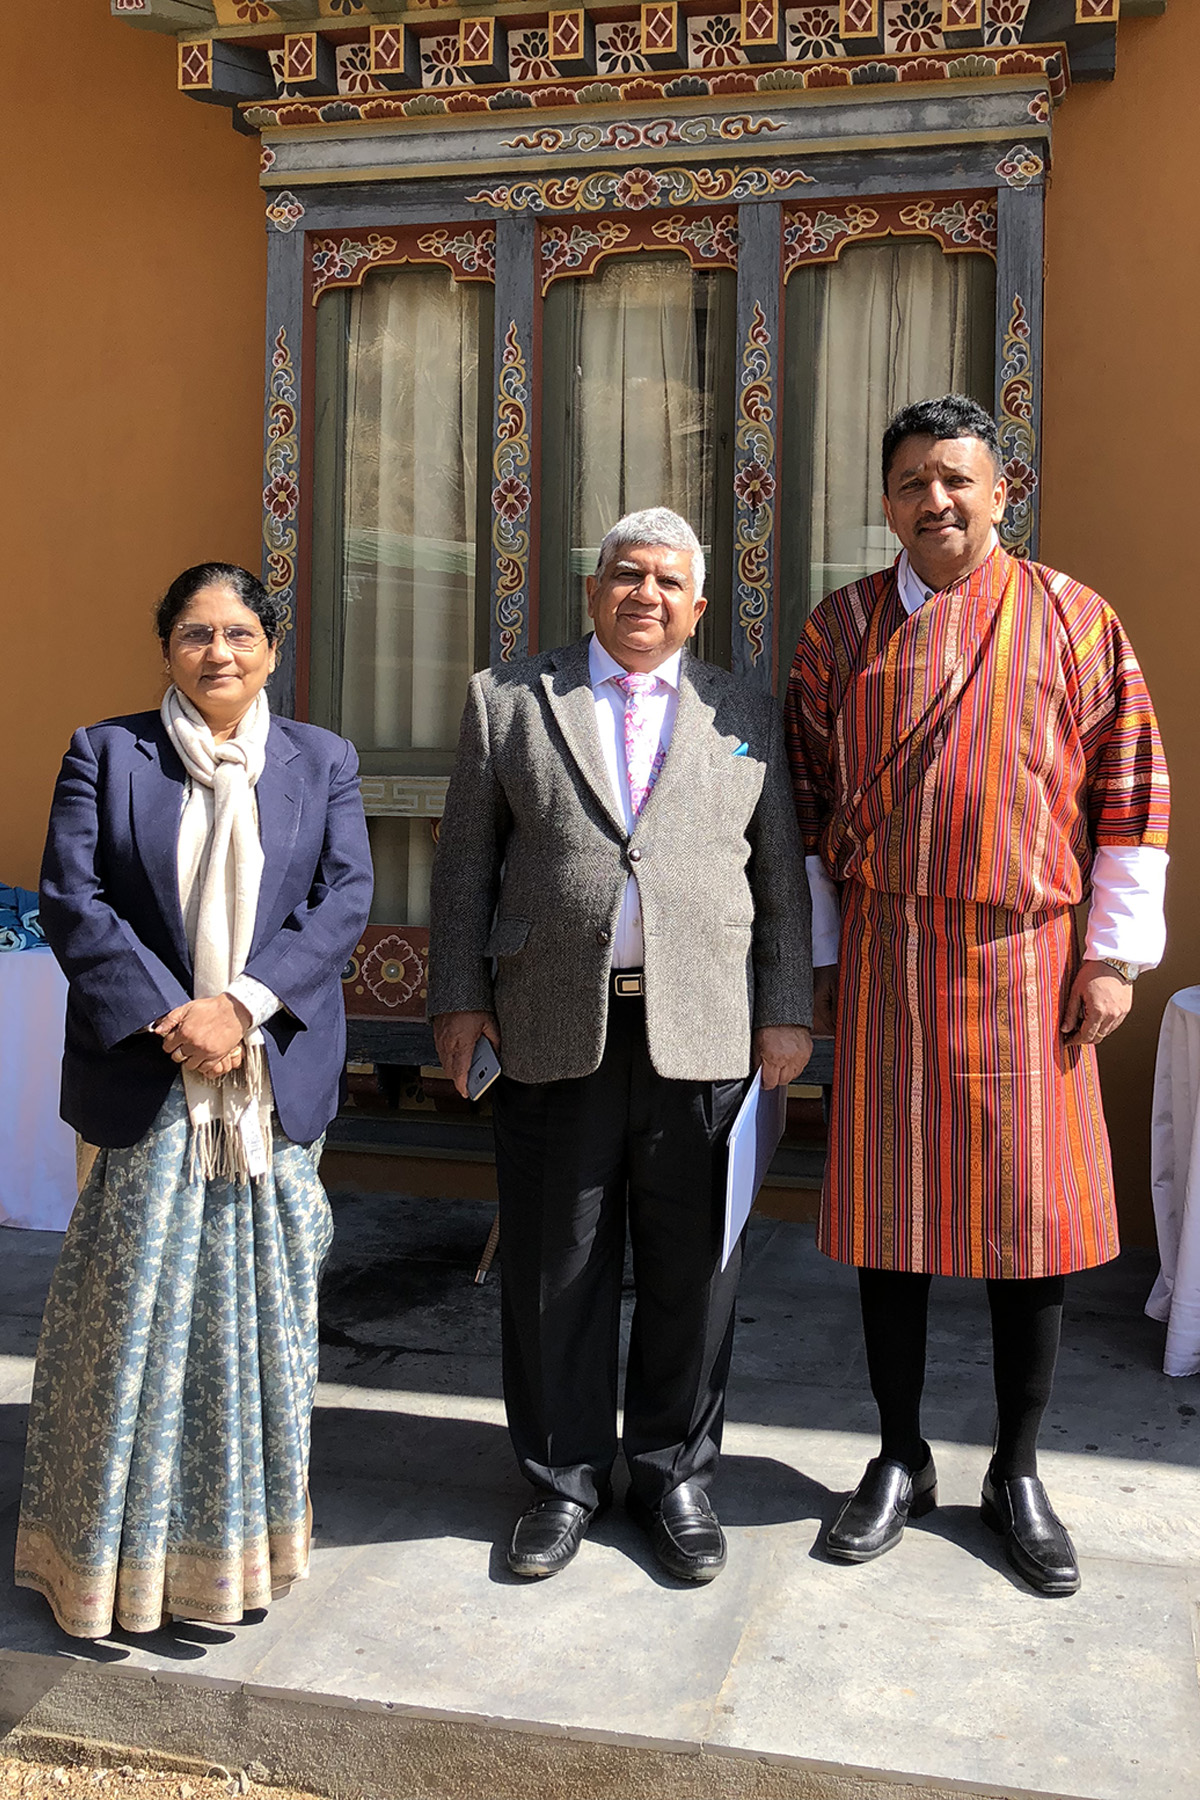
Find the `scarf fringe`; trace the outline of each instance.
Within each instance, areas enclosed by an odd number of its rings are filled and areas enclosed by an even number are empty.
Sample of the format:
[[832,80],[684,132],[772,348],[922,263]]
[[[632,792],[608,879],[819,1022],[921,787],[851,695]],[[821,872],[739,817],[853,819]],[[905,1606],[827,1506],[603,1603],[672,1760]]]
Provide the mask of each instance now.
[[244,1185],[251,1180],[251,1155],[245,1131],[248,1125],[252,1143],[261,1143],[268,1168],[273,1150],[270,1106],[266,1103],[269,1076],[262,1042],[244,1043],[242,1066],[216,1081],[205,1083],[216,1090],[218,1114],[192,1126],[189,1162],[189,1180],[222,1180]]

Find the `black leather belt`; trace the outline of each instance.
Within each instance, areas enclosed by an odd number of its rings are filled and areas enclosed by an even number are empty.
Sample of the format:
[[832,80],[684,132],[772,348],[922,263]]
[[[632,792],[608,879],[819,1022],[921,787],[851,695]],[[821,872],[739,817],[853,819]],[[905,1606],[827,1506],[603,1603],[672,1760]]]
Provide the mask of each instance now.
[[618,998],[635,997],[645,997],[644,972],[639,970],[614,970],[610,972],[611,993]]

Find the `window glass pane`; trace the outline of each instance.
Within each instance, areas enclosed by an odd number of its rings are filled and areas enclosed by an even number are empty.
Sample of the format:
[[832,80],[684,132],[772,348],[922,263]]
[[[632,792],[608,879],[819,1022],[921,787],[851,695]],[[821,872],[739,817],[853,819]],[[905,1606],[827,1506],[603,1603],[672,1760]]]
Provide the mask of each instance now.
[[368,819],[375,884],[370,917],[372,924],[401,923],[422,926],[429,925],[429,886],[435,843],[432,820],[425,818],[402,818],[391,816],[376,816]]
[[593,572],[602,535],[627,511],[669,505],[692,523],[708,554],[710,611],[701,653],[728,663],[728,574],[731,501],[728,471],[733,393],[733,331],[736,279],[732,271],[696,271],[678,254],[611,257],[591,277],[555,282],[545,298],[543,317],[542,539],[538,643],[545,648],[573,639],[587,628],[583,579]]
[[794,645],[812,607],[831,591],[891,562],[900,547],[885,524],[881,505],[880,446],[886,422],[902,405],[955,390],[993,407],[995,264],[982,253],[945,254],[931,239],[891,240],[847,248],[836,263],[804,267],[792,274],[786,288],[781,540],[780,677],[785,682]]
[[[314,637],[313,705],[357,744],[368,767],[380,768],[382,752],[447,752],[453,749],[467,680],[476,664],[477,611],[478,461],[480,450],[481,313],[487,296],[487,340],[490,345],[490,288],[456,280],[441,266],[410,266],[372,272],[341,308],[319,309]],[[340,515],[321,521],[326,481],[341,495]],[[490,353],[483,377],[490,389]],[[411,754],[395,766],[415,766]]]

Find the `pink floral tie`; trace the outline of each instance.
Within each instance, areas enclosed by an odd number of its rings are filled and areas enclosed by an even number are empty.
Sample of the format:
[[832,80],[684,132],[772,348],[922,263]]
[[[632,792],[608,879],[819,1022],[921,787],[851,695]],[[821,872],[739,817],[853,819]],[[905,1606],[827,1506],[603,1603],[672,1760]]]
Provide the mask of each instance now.
[[625,695],[624,734],[628,781],[632,811],[636,821],[657,778],[665,757],[665,749],[660,745],[658,733],[645,702],[658,685],[658,677],[652,673],[634,672],[614,679]]

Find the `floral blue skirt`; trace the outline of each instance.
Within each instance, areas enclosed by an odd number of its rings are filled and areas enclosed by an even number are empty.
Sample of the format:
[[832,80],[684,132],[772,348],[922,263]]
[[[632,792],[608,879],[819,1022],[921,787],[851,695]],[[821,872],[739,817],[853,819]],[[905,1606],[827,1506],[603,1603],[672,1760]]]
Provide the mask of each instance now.
[[276,1133],[271,1171],[247,1184],[189,1179],[189,1121],[181,1083],[175,1084],[146,1138],[131,1148],[101,1150],[75,1209],[50,1289],[41,1331],[30,1413],[15,1579],[45,1595],[64,1631],[83,1638],[104,1637],[115,1622],[133,1633],[157,1629],[166,1615],[220,1623],[236,1622],[307,1572],[311,1514],[307,1494],[310,1422],[317,1380],[317,1287],[332,1235],[331,1213],[316,1172],[321,1145],[301,1146]]

